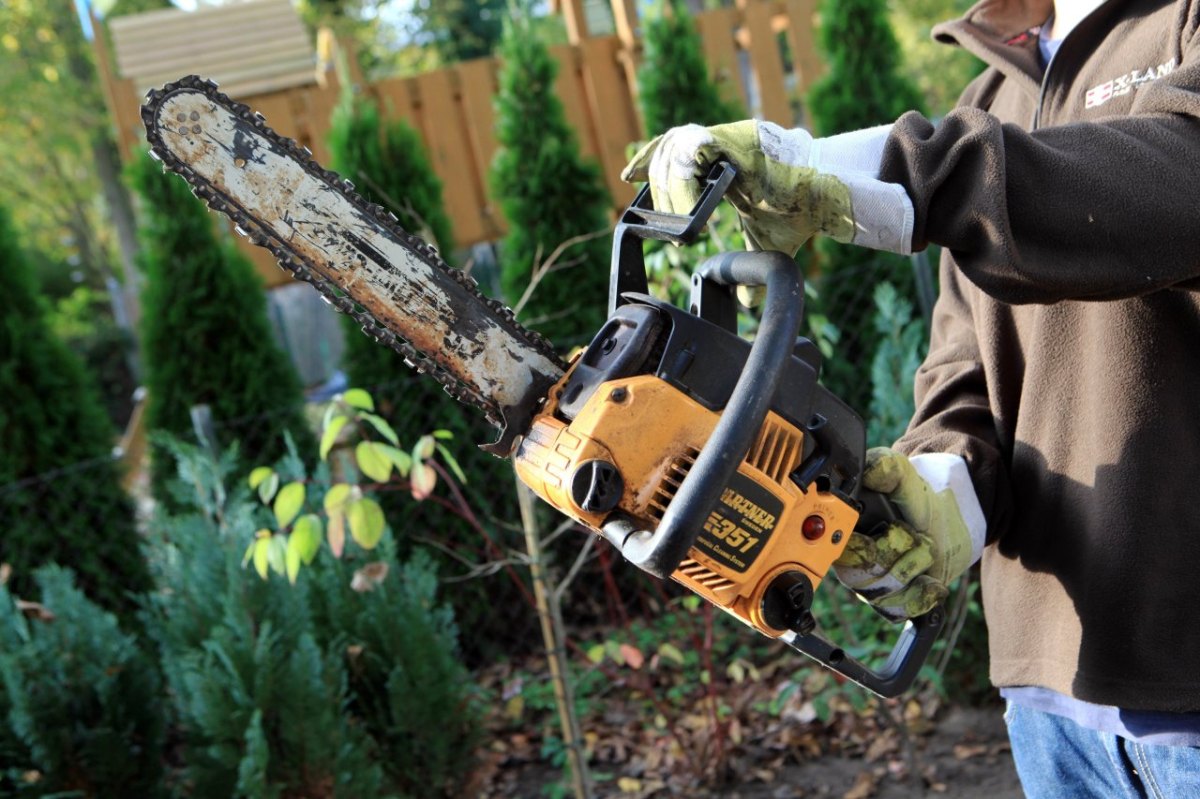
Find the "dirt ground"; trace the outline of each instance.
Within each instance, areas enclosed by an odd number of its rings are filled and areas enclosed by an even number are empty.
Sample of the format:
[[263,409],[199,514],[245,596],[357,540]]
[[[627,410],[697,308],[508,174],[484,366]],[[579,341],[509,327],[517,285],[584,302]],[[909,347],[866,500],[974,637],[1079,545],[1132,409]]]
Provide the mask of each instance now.
[[[635,784],[607,780],[596,784],[596,797],[665,797],[685,795],[692,799],[880,799],[915,799],[919,797],[946,797],[950,799],[1022,799],[1022,793],[1012,761],[1000,708],[953,708],[945,711],[926,735],[913,738],[917,768],[923,776],[910,776],[899,753],[873,758],[869,751],[857,756],[827,754],[796,765],[762,771],[720,789],[692,789],[683,794],[667,786],[657,789],[645,776]],[[537,799],[550,796],[572,797],[561,785],[562,773],[542,763],[526,763],[492,784],[492,789],[479,795]]]
[[809,799],[814,796],[835,799],[915,799],[919,797],[946,797],[950,799],[1022,799],[1023,795],[1012,760],[1000,707],[985,709],[953,709],[939,720],[933,734],[916,742],[918,763],[928,779],[908,777],[902,780],[892,777],[886,765],[866,764],[862,758],[827,757],[783,770],[775,784],[732,789],[724,795],[732,799]]

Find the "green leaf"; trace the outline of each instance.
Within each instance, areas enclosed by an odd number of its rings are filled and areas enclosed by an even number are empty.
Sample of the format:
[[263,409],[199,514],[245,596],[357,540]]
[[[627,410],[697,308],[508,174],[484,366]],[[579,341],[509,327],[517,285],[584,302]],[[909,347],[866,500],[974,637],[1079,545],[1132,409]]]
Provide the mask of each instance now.
[[280,480],[278,474],[273,472],[258,485],[258,493],[261,500],[266,505],[270,504],[278,489]]
[[595,664],[598,664],[602,662],[605,656],[605,647],[601,644],[595,644],[587,650],[586,654],[589,661]]
[[349,498],[353,490],[351,484],[339,483],[331,486],[325,495],[323,503],[324,508],[329,515],[339,514],[343,512],[344,505]]
[[385,522],[382,510],[376,501],[365,497],[347,504],[347,514],[351,535],[358,544],[365,549],[373,549],[379,542],[383,534]]
[[440,429],[433,431],[432,435],[437,439],[442,440],[451,440],[455,437],[451,431],[443,429]]
[[285,554],[285,564],[286,574],[290,584],[294,585],[296,581],[300,568],[301,560],[299,553],[296,548],[292,546],[291,540],[294,536],[289,537],[289,541]]
[[681,651],[676,647],[669,643],[664,643],[659,646],[658,651],[660,658],[670,660],[681,666],[684,665],[684,657]]
[[361,410],[370,411],[375,411],[373,400],[368,392],[359,388],[353,388],[345,391],[341,398],[344,403],[350,406]]
[[391,478],[392,462],[383,454],[378,451],[376,442],[363,441],[356,446],[355,455],[359,469],[368,477],[377,482],[382,483],[386,482]]
[[393,445],[399,446],[399,438],[390,425],[385,420],[380,417],[370,413],[361,413],[359,418],[369,423],[386,439]]
[[282,488],[279,492],[274,504],[274,513],[280,529],[286,527],[296,518],[303,506],[305,500],[306,492],[304,484],[299,482],[292,482]]
[[376,444],[376,450],[390,460],[402,477],[407,477],[412,463],[411,455],[407,452],[392,446],[384,444]]
[[267,539],[268,544],[267,551],[267,558],[270,569],[278,574],[283,575],[286,573],[286,559],[287,543],[283,535],[274,535],[269,539]]
[[294,548],[305,565],[311,564],[319,550],[323,534],[323,527],[320,517],[314,514],[306,514],[298,519],[289,538],[288,545],[290,550]]
[[246,567],[253,557],[257,543],[257,539],[251,541],[245,553],[241,564],[244,569]]
[[253,469],[248,478],[248,483],[251,490],[257,489],[262,482],[275,472],[268,466],[261,466]]
[[424,460],[428,458],[433,454],[435,447],[435,441],[432,435],[424,435],[418,441],[412,451],[412,456],[414,460]]
[[258,538],[254,543],[253,562],[256,571],[262,579],[266,579],[268,575],[270,541],[270,537]]
[[437,444],[436,449],[441,458],[450,469],[461,484],[467,484],[467,478],[461,467],[455,458],[445,446]]
[[336,416],[326,425],[320,442],[319,455],[322,461],[326,459],[336,440],[338,435],[342,429],[349,420],[347,416]]

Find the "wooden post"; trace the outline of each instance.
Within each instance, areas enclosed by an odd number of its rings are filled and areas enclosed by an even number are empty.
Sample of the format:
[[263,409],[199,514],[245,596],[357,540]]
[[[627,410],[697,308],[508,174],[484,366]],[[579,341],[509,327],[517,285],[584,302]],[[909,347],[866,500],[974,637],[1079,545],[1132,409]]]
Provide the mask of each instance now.
[[142,127],[139,110],[141,101],[132,82],[118,75],[104,25],[96,16],[90,2],[87,8],[93,31],[93,48],[96,59],[96,69],[101,83],[103,98],[117,133],[116,142],[122,159],[127,162],[142,143]]
[[635,50],[639,47],[638,30],[638,18],[635,0],[611,0],[611,5],[615,26],[616,33],[626,50]]
[[568,36],[569,43],[576,46],[589,36],[586,17],[583,5],[583,0],[551,0],[551,11],[559,11],[563,14]]

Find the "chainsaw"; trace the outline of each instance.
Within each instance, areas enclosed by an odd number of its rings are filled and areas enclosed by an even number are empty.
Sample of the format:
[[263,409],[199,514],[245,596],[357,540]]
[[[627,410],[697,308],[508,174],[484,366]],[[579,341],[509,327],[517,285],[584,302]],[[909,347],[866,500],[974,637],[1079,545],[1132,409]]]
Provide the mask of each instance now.
[[[812,612],[814,592],[856,529],[871,535],[896,516],[887,498],[860,488],[866,437],[861,417],[818,383],[821,355],[813,343],[799,336],[804,300],[803,279],[793,260],[780,252],[725,252],[696,267],[687,310],[650,296],[644,258],[645,241],[686,245],[697,239],[736,175],[730,164],[718,163],[706,178],[700,200],[689,215],[657,212],[644,188],[615,228],[607,320],[590,344],[566,364],[542,336],[519,325],[510,309],[481,293],[471,277],[446,265],[433,247],[401,229],[389,212],[360,198],[351,183],[318,165],[308,150],[270,130],[262,116],[221,94],[213,82],[191,75],[148,94],[141,112],[153,156],[189,183],[195,195],[232,220],[240,234],[271,251],[281,266],[361,324],[365,333],[402,354],[409,365],[437,380],[456,400],[481,410],[500,433],[482,449],[513,460],[518,477],[547,503],[606,539],[625,559],[660,579],[673,579],[764,635],[775,638],[882,696],[896,696],[911,685],[944,623],[942,606],[905,623],[885,664],[874,669],[823,637]],[[737,335],[737,286],[766,288],[761,320],[753,345]]]

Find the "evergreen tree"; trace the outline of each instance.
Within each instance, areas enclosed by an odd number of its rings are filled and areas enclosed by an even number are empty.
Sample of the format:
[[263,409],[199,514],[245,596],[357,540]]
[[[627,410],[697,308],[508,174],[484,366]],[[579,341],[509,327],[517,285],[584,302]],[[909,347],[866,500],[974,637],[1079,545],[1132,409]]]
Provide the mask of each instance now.
[[745,112],[735,104],[722,99],[709,74],[709,68],[703,57],[701,40],[693,19],[685,4],[676,0],[661,0],[643,23],[644,60],[638,74],[639,99],[647,135],[651,137],[661,134],[672,127],[692,123],[706,126],[735,121],[745,117]]
[[[131,180],[143,201],[139,232],[146,285],[143,298],[142,338],[146,385],[149,391],[148,426],[153,431],[163,431],[182,438],[195,439],[189,410],[200,403],[210,405],[223,446],[239,440],[242,456],[263,463],[283,454],[283,433],[288,431],[302,452],[311,452],[316,443],[305,420],[299,380],[291,364],[272,338],[261,284],[251,265],[229,241],[216,238],[212,217],[178,176],[164,174],[157,163],[145,157],[130,167]],[[156,495],[165,499],[165,482],[175,466],[156,446],[152,463]]]
[[[54,616],[27,619],[6,589],[0,585],[0,680],[0,750],[0,796],[84,796],[106,799],[137,796],[152,799],[164,795],[162,759],[165,723],[159,675],[153,663],[132,635],[121,630],[115,617],[93,604],[76,588],[70,572],[54,565],[39,569],[36,576],[39,603]],[[17,750],[4,746],[5,739],[21,742]],[[27,775],[35,773],[39,778],[31,784]]]
[[[544,44],[532,33],[528,17],[521,13],[506,23],[500,49],[502,63],[496,107],[496,132],[500,148],[490,173],[494,196],[498,198],[509,228],[500,250],[502,291],[507,302],[516,304],[529,288],[535,266],[544,263],[560,246],[573,239],[606,230],[611,203],[597,167],[581,158],[575,133],[567,123],[561,103],[553,91],[556,66]],[[550,338],[560,348],[587,342],[605,320],[611,236],[601,234],[564,248],[554,269],[546,271],[523,310],[523,320]]]
[[[808,108],[816,134],[826,136],[892,122],[907,111],[921,108],[920,92],[903,76],[900,50],[888,20],[886,0],[822,0],[819,42],[828,71],[809,91]],[[824,383],[861,413],[866,411],[871,395],[867,377],[880,334],[873,325],[873,287],[884,280],[892,283],[903,297],[913,296],[914,284],[910,260],[900,256],[822,239],[816,245],[819,275],[817,312],[822,312],[840,332],[840,342],[833,357],[825,360]]]
[[53,561],[73,569],[87,594],[107,608],[124,613],[133,607],[127,592],[142,592],[149,587],[148,573],[140,552],[132,505],[120,486],[118,468],[111,456],[115,433],[80,361],[51,333],[29,269],[4,209],[0,208],[0,285],[4,286],[6,307],[0,318],[0,465],[0,562],[13,566],[12,592],[27,596],[33,591],[32,572],[38,566]]

